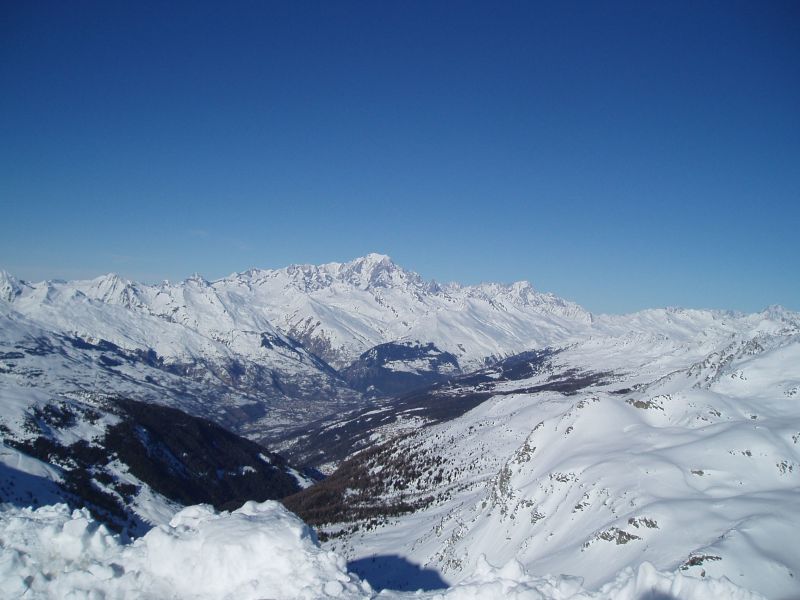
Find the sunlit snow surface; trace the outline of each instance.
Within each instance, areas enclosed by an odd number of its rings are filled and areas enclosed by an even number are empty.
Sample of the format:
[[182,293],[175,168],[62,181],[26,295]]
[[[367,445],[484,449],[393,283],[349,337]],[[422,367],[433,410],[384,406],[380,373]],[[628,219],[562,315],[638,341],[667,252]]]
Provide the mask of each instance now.
[[[666,571],[676,570],[699,577],[727,577],[738,584],[776,599],[800,598],[800,423],[800,335],[790,332],[731,338],[730,343],[700,358],[696,347],[673,353],[634,340],[624,351],[616,340],[597,339],[570,347],[554,357],[556,369],[611,368],[616,374],[576,394],[514,392],[547,380],[550,370],[527,380],[492,383],[496,395],[457,419],[423,428],[408,428],[393,454],[415,465],[438,464],[402,489],[406,499],[433,497],[427,508],[374,527],[363,527],[327,543],[354,561],[393,555],[438,572],[451,583],[465,580],[479,567],[482,554],[494,565],[517,559],[532,573],[567,573],[581,576],[591,589],[610,582],[620,570],[647,561]],[[334,533],[342,527],[334,523],[327,530]]]
[[660,573],[648,564],[621,572],[613,582],[594,592],[585,591],[578,579],[566,577],[532,577],[514,560],[496,569],[481,558],[474,575],[453,588],[422,593],[378,592],[347,570],[343,557],[320,548],[308,527],[276,502],[250,503],[231,513],[218,514],[206,506],[193,506],[180,511],[168,525],[155,528],[131,544],[123,544],[83,511],[70,512],[63,504],[36,509],[14,509],[0,513],[0,593],[4,597],[46,598],[255,599],[264,598],[310,600],[324,598],[361,599],[376,598],[397,599],[408,598],[569,600],[639,600],[644,597],[698,600],[710,598],[743,600],[762,598],[725,580],[703,580],[676,573]]

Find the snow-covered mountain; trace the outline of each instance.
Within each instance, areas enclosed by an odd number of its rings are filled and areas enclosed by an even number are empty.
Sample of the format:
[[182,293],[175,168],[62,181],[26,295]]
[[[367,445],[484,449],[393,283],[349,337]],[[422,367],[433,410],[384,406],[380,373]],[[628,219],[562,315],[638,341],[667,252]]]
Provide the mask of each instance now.
[[245,299],[249,307],[261,311],[277,329],[295,339],[337,368],[347,366],[372,347],[389,342],[432,343],[440,350],[455,355],[463,372],[473,370],[495,360],[529,350],[577,342],[593,336],[668,338],[678,345],[697,341],[698,336],[716,340],[752,330],[765,318],[795,326],[800,322],[799,315],[776,306],[754,316],[724,311],[673,309],[653,309],[627,315],[594,315],[576,304],[550,294],[536,291],[529,282],[522,281],[510,284],[491,283],[469,286],[455,283],[439,284],[395,264],[388,256],[371,254],[347,263],[331,263],[318,266],[297,265],[275,270],[249,270],[212,283],[213,289]]
[[[363,390],[372,395],[398,393],[406,383],[436,381],[527,350],[613,336],[623,344],[649,340],[650,352],[681,352],[685,345],[706,343],[710,347],[727,337],[752,330],[766,317],[795,327],[799,316],[777,308],[758,315],[674,309],[652,310],[625,316],[592,315],[574,303],[535,291],[530,284],[438,285],[396,265],[387,256],[372,254],[348,263],[294,266],[276,270],[250,270],[211,283],[196,275],[182,282],[147,285],[108,275],[89,280],[28,283],[0,271],[0,342],[12,356],[2,367],[13,380],[69,392],[99,389],[124,392],[127,397],[174,406],[256,438],[359,406]],[[426,353],[430,344],[438,358]],[[36,382],[25,373],[36,373]]]
[[442,285],[399,267],[386,255],[370,254],[347,263],[332,263],[321,265],[297,265],[275,270],[250,270],[213,283],[219,289],[249,297],[251,305],[260,307],[271,323],[288,335],[300,341],[337,368],[345,366],[358,358],[362,353],[379,344],[399,341],[433,343],[441,350],[455,354],[463,368],[473,368],[489,360],[568,338],[592,323],[592,316],[579,306],[550,294],[537,293],[528,282],[466,286],[454,283]]
[[[328,546],[346,554],[364,577],[387,570],[384,558],[399,557],[454,582],[467,581],[483,568],[480,553],[497,565],[516,558],[534,575],[559,572],[580,575],[592,589],[610,582],[618,571],[650,560],[658,569],[727,578],[775,598],[798,596],[800,559],[790,543],[800,530],[795,504],[800,487],[800,315],[775,306],[754,314],[685,309],[654,309],[628,315],[593,315],[573,303],[534,290],[530,284],[441,285],[398,267],[387,256],[369,255],[351,262],[242,272],[210,283],[197,276],[176,284],[142,285],[111,275],[85,281],[28,283],[0,273],[0,402],[11,407],[15,398],[95,404],[113,396],[169,406],[216,422],[256,440],[276,440],[291,460],[334,473],[324,482],[287,500],[287,504],[331,536]],[[38,417],[42,403],[33,400],[18,409],[50,427],[38,437],[57,440],[70,432],[55,413],[56,427]],[[5,429],[20,464],[36,456],[17,444],[25,430]],[[29,463],[49,478],[54,462]]]
[[42,388],[20,387],[7,384],[0,388],[3,411],[0,415],[0,506],[37,506],[65,502],[77,508],[88,508],[98,520],[127,535],[142,535],[154,526],[165,523],[184,505],[203,502],[222,508],[237,508],[247,500],[281,498],[312,483],[279,456],[260,445],[240,437],[206,420],[190,416],[175,409],[133,401],[116,396],[76,395],[59,397]]
[[0,387],[5,383],[44,388],[53,393],[116,393],[135,399],[176,407],[256,438],[287,425],[293,425],[359,404],[360,396],[345,383],[332,368],[295,341],[275,330],[263,316],[229,297],[222,298],[198,277],[177,286],[152,287],[131,283],[111,274],[88,281],[23,283],[3,273],[0,287],[5,299],[0,301]]
[[89,280],[28,283],[0,271],[0,384],[39,386],[57,394],[115,392],[129,398],[176,407],[262,441],[321,419],[364,407],[364,398],[401,393],[430,382],[444,380],[522,352],[579,345],[593,364],[599,356],[608,367],[627,369],[632,352],[639,352],[638,374],[656,376],[670,363],[677,368],[726,346],[730,340],[766,332],[794,331],[800,324],[800,315],[775,306],[754,314],[688,309],[653,309],[627,315],[593,315],[571,302],[534,290],[528,282],[466,286],[426,281],[380,254],[371,254],[348,263],[331,263],[319,266],[296,265],[276,270],[249,270],[210,283],[197,275],[179,283],[143,284],[108,275]]
[[722,576],[771,598],[788,599],[800,596],[800,554],[794,541],[800,531],[797,499],[800,493],[800,331],[790,314],[775,309],[752,318],[750,331],[726,337],[695,332],[695,340],[635,334],[592,338],[547,352],[528,354],[377,408],[324,424],[310,438],[336,433],[356,439],[355,452],[328,480],[289,499],[287,504],[331,537],[327,544],[369,572],[372,564],[379,571],[393,555],[440,574],[452,584],[478,570],[482,553],[495,565],[518,559],[531,574],[564,573],[580,576],[590,588],[611,581],[620,569],[647,561],[664,570],[680,570],[698,577]]
[[[492,359],[570,339],[585,332],[592,322],[592,315],[577,305],[550,294],[536,292],[528,282],[463,286],[455,283],[440,285],[399,267],[387,256],[371,254],[351,262],[320,265],[294,265],[278,270],[249,270],[210,283],[198,275],[174,284],[147,285],[128,281],[111,274],[87,281],[24,283],[0,272],[0,299],[10,303],[14,310],[36,321],[66,331],[85,329],[116,344],[137,343],[135,327],[123,329],[85,313],[112,306],[142,317],[153,317],[202,335],[198,340],[166,335],[152,348],[161,356],[178,359],[210,352],[216,342],[241,355],[255,360],[264,356],[264,337],[286,343],[286,335],[338,369],[348,365],[373,346],[393,342],[433,343],[441,350],[455,354],[463,368],[472,368]],[[112,324],[124,312],[110,310]]]
[[[86,281],[26,283],[0,273],[0,300],[5,299],[13,310],[49,328],[106,340],[126,348],[147,346],[166,359],[175,361],[207,355],[234,356],[274,365],[277,372],[300,372],[307,379],[312,369],[325,369],[318,356],[338,370],[349,365],[373,347],[388,343],[434,344],[438,350],[454,355],[464,372],[524,351],[580,341],[592,336],[627,336],[667,337],[677,344],[696,341],[698,336],[723,337],[751,330],[765,317],[796,327],[800,316],[777,307],[755,315],[709,310],[655,309],[627,315],[594,315],[574,303],[536,290],[527,282],[466,286],[454,283],[442,285],[397,266],[387,255],[371,254],[350,262],[292,266],[275,270],[249,270],[210,283],[198,275],[176,284],[145,285],[109,275]],[[161,330],[153,331],[155,320]]]

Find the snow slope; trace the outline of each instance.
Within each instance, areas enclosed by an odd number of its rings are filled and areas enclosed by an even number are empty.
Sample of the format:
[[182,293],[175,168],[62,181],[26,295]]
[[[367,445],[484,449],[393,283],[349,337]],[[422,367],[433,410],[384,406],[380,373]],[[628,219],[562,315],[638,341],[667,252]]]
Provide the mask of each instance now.
[[[745,335],[677,343],[672,339],[636,335],[590,339],[555,352],[544,366],[513,380],[487,369],[477,384],[474,377],[440,389],[438,397],[468,398],[478,392],[487,396],[475,407],[453,420],[435,420],[425,428],[425,412],[414,409],[386,427],[373,430],[373,444],[341,468],[351,474],[335,474],[321,489],[344,489],[354,518],[325,526],[329,545],[357,562],[391,554],[440,573],[451,583],[466,579],[478,569],[482,553],[495,565],[518,559],[531,574],[566,573],[582,577],[591,589],[611,582],[618,571],[647,561],[664,571],[680,570],[698,577],[724,577],[770,598],[785,599],[800,597],[800,553],[795,542],[800,529],[800,332],[765,316]],[[572,377],[584,387],[557,389],[547,383]],[[589,371],[602,376],[582,378]]]
[[131,544],[124,544],[83,511],[70,512],[65,505],[0,512],[0,590],[4,596],[44,599],[74,597],[118,599],[126,598],[227,599],[247,600],[265,598],[318,600],[324,598],[359,599],[447,598],[452,600],[506,598],[534,600],[639,600],[646,597],[656,598],[758,600],[762,597],[738,587],[726,580],[701,580],[674,573],[658,573],[649,563],[621,573],[612,583],[595,592],[584,591],[579,580],[566,577],[530,577],[516,561],[496,569],[483,560],[473,577],[454,588],[423,593],[376,592],[366,583],[348,571],[341,555],[319,548],[312,532],[298,519],[275,502],[249,503],[230,513],[216,513],[205,506],[192,506],[181,511],[166,525],[154,529]]
[[166,523],[181,506],[205,501],[218,507],[237,507],[247,500],[277,499],[297,491],[309,483],[280,456],[249,440],[241,438],[208,421],[156,405],[135,402],[115,396],[60,397],[40,388],[16,387],[5,384],[0,389],[0,503],[31,507],[65,501],[76,507],[88,507],[97,519],[126,534],[140,535],[155,525]]

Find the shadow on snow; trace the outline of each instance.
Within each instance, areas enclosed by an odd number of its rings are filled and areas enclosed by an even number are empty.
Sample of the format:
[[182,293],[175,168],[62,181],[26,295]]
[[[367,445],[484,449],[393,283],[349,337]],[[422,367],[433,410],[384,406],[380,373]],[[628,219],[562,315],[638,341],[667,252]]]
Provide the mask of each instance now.
[[369,582],[375,590],[415,591],[421,589],[425,591],[437,590],[447,588],[447,584],[436,570],[424,568],[397,555],[374,555],[369,557],[348,562],[348,570],[356,574],[361,578]]
[[53,504],[65,501],[63,492],[56,483],[44,477],[27,473],[0,462],[0,503],[9,503],[19,508],[31,506],[36,507],[48,504]]

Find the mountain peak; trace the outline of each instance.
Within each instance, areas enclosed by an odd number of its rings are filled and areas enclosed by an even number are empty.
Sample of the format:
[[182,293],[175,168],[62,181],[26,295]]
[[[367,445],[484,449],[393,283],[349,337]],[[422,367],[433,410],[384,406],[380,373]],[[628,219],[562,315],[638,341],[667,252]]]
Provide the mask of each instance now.
[[105,301],[107,301],[113,296],[117,295],[128,286],[132,283],[115,273],[107,273],[91,280],[87,290],[89,296]]
[[338,274],[343,280],[362,289],[377,287],[391,287],[401,285],[409,281],[419,282],[420,278],[417,274],[403,269],[394,263],[389,256],[377,253],[371,253],[339,266]]
[[535,291],[531,282],[526,280],[521,280],[519,281],[513,282],[510,286],[513,291],[518,292],[522,292]]
[[362,257],[357,258],[349,262],[340,265],[340,270],[345,271],[371,272],[376,270],[386,270],[399,269],[400,267],[387,255],[376,253],[370,253]]
[[369,270],[395,268],[399,268],[389,256],[376,253],[370,253],[362,257],[357,258],[349,262],[342,265],[342,267],[346,269]]
[[108,304],[116,304],[130,308],[140,303],[137,284],[115,273],[109,273],[84,282],[75,282],[75,290],[91,299]]
[[368,253],[367,255],[355,260],[375,264],[395,264],[391,257],[387,255],[379,253]]
[[9,302],[14,301],[12,300],[21,293],[21,287],[19,281],[11,274],[4,270],[0,269],[0,299]]
[[196,272],[189,277],[185,280],[185,283],[189,283],[197,285],[199,287],[209,287],[209,282],[200,274]]
[[798,319],[798,313],[790,310],[783,306],[778,304],[773,304],[764,309],[761,314],[770,319],[776,321],[790,324],[796,327],[800,325],[800,319]]
[[123,279],[119,274],[111,272],[101,275],[91,280],[99,285],[118,285],[128,283],[127,280]]

